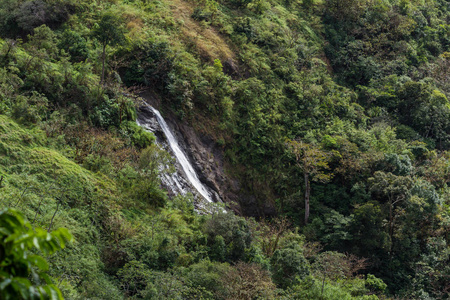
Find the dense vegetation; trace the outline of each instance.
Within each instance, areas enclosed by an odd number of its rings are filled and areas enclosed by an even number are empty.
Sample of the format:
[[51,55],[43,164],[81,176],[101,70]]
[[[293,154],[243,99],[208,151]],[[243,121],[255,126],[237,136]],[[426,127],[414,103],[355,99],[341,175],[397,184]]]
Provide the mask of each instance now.
[[[450,3],[446,0],[229,0],[169,0],[159,1],[137,0],[0,0],[0,201],[2,209],[0,213],[0,295],[6,299],[39,297],[77,299],[383,299],[395,297],[410,299],[447,299],[450,292],[450,102]],[[134,94],[145,87],[162,98],[162,109],[193,125],[199,134],[209,134],[223,149],[229,172],[242,183],[242,195],[254,197],[260,205],[257,220],[227,213],[197,214],[190,196],[170,198],[160,186],[159,173],[170,172],[170,157],[154,143],[155,138],[134,123],[141,99]],[[267,215],[267,206],[276,207],[277,214]]]

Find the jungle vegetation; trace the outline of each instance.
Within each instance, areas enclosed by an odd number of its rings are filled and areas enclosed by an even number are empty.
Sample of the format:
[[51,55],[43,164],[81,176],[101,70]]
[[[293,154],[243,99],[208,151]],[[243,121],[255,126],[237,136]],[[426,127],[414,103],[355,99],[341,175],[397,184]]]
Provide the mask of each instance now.
[[[450,1],[444,0],[5,0],[0,0],[0,299],[448,299],[450,292],[450,29]],[[154,143],[155,137],[138,126],[135,121],[142,99],[137,96],[142,89],[149,89],[161,99],[162,110],[193,126],[198,134],[210,136],[224,151],[228,173],[242,183],[242,195],[252,195],[260,207],[273,206],[275,213],[250,215],[246,212],[202,214],[195,211],[192,195],[170,198],[161,187],[160,172],[170,172],[168,154]]]

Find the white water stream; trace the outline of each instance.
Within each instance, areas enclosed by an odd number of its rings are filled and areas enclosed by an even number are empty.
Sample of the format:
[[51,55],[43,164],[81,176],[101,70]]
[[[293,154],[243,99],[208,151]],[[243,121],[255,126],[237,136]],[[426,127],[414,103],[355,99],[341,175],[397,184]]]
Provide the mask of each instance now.
[[[204,185],[199,179],[198,176],[189,160],[178,144],[177,140],[172,133],[168,125],[163,118],[158,110],[147,104],[148,108],[153,112],[161,128],[167,139],[167,141],[175,157],[181,166],[188,180],[193,187],[197,190],[199,194],[209,202],[213,202],[212,198],[210,193]],[[184,191],[180,184],[178,180],[174,179],[176,180],[172,180],[180,191]],[[138,121],[138,125],[142,126],[146,129],[145,124],[140,124]]]

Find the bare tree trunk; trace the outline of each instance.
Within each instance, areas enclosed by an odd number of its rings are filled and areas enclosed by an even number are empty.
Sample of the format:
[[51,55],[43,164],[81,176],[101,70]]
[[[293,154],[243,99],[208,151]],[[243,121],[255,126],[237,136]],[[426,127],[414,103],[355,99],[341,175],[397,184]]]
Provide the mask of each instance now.
[[6,53],[3,58],[3,66],[5,66],[6,67],[8,59],[9,54],[11,51],[14,45],[14,42],[8,42],[10,43],[6,43],[8,44],[8,48]]
[[310,188],[309,175],[306,171],[304,175],[305,185],[305,224],[308,224],[308,222],[310,211]]
[[25,189],[24,189],[19,197],[18,201],[17,202],[13,207],[17,207],[22,200],[24,196],[28,189],[28,186],[26,186]]
[[102,67],[101,84],[105,83],[104,82],[105,68],[106,49],[106,44],[103,45],[102,60]]
[[54,219],[58,211],[59,207],[61,203],[61,199],[56,198],[58,199],[56,200],[58,200],[56,209],[52,217],[49,227],[47,231],[48,231],[49,234],[51,230],[51,228],[53,224]]
[[393,204],[394,203],[390,202],[389,211],[389,235],[391,239],[391,243],[392,242],[393,230]]
[[37,210],[36,211],[34,219],[31,223],[34,224],[37,219],[37,216],[40,210],[40,207],[43,201],[44,197],[45,196],[41,195]]
[[390,196],[389,205],[390,203],[389,208],[389,236],[390,240],[389,249],[389,254],[391,260],[393,256],[394,242],[394,224],[395,220],[394,211],[394,206],[397,201],[393,201],[391,197]]
[[326,271],[324,271],[322,283],[321,292],[321,300],[323,296],[325,282],[326,276]]

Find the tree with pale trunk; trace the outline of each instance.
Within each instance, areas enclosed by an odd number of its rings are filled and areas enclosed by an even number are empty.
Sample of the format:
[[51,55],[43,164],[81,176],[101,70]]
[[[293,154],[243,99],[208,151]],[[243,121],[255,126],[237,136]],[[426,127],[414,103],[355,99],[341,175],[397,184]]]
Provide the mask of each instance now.
[[331,159],[331,155],[315,146],[301,141],[292,141],[288,141],[288,146],[296,158],[297,165],[302,171],[304,176],[305,192],[304,190],[305,210],[305,224],[308,224],[310,212],[311,181],[325,183],[332,179],[333,173],[326,172],[331,168],[328,165]]

